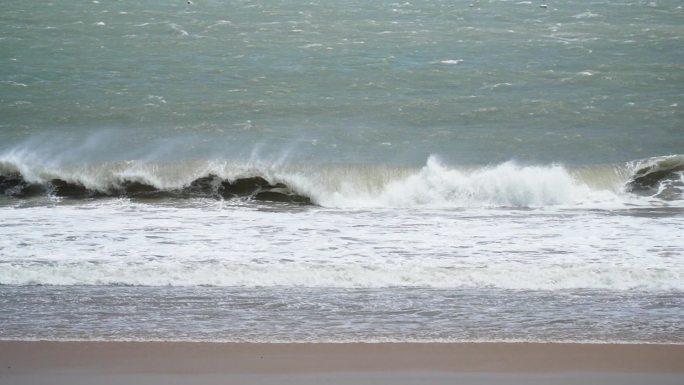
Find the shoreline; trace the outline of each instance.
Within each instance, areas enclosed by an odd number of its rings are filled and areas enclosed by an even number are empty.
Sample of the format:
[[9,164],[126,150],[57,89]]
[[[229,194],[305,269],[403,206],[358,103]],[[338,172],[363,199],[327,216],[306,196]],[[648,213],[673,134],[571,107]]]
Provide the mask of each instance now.
[[679,384],[684,380],[684,345],[626,344],[510,343],[223,343],[215,342],[84,342],[0,341],[0,382],[10,385],[31,384],[115,384],[134,383],[148,385],[175,383],[214,384],[225,383],[248,384],[278,384],[282,383],[313,384],[351,384],[364,383],[391,384],[414,383],[443,384],[456,383],[470,384],[493,383],[519,384],[536,383],[565,384],[617,383],[624,384]]
[[0,373],[17,373],[54,368],[65,369],[119,369],[155,372],[182,372],[199,370],[220,373],[257,373],[264,372],[281,373],[359,370],[363,371],[404,370],[529,372],[586,370],[590,371],[661,372],[684,373],[684,345],[658,344],[594,344],[572,343],[417,343],[410,342],[370,343],[361,342],[347,343],[278,343],[198,342],[40,341],[0,341]]
[[661,346],[684,347],[684,342],[674,341],[634,341],[630,340],[624,341],[600,341],[582,340],[578,341],[566,340],[459,340],[341,340],[278,340],[274,341],[230,340],[177,339],[74,339],[70,338],[60,339],[46,339],[42,338],[30,339],[19,337],[17,338],[0,338],[0,348],[4,343],[77,344],[168,344],[211,345],[227,345],[278,346],[291,345],[295,346],[312,345],[355,345],[359,346],[380,345],[462,345],[526,345],[541,346],[556,345],[579,346]]

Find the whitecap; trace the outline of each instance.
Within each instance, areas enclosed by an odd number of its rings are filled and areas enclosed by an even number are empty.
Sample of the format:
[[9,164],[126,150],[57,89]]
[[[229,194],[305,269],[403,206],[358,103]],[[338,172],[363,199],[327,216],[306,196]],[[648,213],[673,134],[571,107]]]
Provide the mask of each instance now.
[[601,15],[593,13],[589,11],[587,11],[573,16],[572,17],[576,19],[581,19],[596,18],[601,17]]
[[208,26],[207,29],[211,29],[215,27],[224,25],[228,25],[232,24],[232,22],[228,20],[218,20],[217,22]]
[[0,81],[0,84],[4,84],[21,87],[28,87],[28,85],[26,84],[7,80],[9,81]]
[[324,44],[316,43],[310,43],[312,44],[308,44],[300,46],[299,47],[299,48],[304,49],[315,48],[324,46],[322,45]]
[[174,23],[171,23],[170,26],[174,31],[178,32],[181,36],[186,37],[184,36],[189,36],[189,33],[180,26]]

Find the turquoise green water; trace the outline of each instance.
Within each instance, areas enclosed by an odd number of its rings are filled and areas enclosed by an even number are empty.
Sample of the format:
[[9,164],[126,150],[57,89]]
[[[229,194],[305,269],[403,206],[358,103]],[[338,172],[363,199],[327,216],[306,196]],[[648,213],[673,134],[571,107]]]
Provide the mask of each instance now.
[[5,1],[0,19],[0,149],[8,149],[31,137],[60,153],[90,140],[85,158],[131,159],[147,156],[173,158],[202,157],[244,159],[256,148],[268,156],[331,162],[353,162],[421,164],[433,153],[451,163],[484,164],[512,159],[535,162],[606,163],[681,153],[684,146],[684,25],[681,1],[586,2],[569,0],[540,9],[538,2],[469,1],[203,1],[188,4],[183,1],[52,2]]

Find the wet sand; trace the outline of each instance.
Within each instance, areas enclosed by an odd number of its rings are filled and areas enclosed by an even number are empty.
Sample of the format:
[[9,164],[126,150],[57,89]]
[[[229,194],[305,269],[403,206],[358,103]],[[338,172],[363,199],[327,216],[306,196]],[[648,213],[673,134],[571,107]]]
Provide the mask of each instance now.
[[169,342],[50,342],[0,341],[0,383],[8,385],[19,384],[255,384],[534,384],[684,384],[684,345],[493,343],[400,343],[284,344]]

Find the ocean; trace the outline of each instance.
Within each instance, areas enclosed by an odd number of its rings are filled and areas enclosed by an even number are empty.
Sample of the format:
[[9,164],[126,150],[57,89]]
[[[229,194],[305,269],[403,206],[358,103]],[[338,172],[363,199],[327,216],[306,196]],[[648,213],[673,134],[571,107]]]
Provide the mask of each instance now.
[[345,1],[315,0],[69,1],[5,0],[0,19],[0,340],[135,340],[284,342],[485,341],[684,343],[684,7],[680,1],[529,1],[485,0]]

